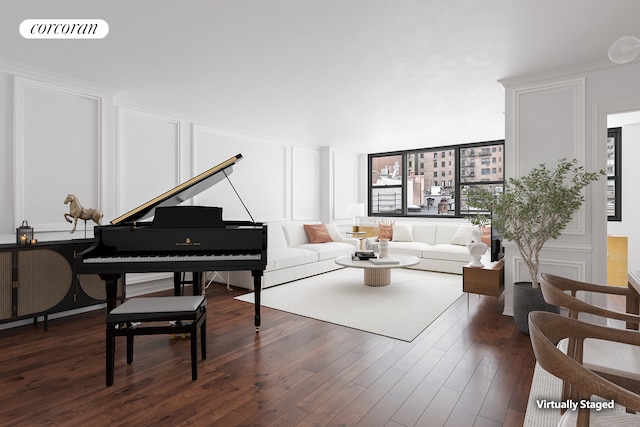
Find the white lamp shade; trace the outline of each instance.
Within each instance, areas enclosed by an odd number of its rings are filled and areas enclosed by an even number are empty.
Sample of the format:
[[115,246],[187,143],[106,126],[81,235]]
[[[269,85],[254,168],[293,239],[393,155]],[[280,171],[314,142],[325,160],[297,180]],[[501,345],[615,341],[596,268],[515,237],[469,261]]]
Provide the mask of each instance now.
[[350,216],[355,217],[364,216],[365,214],[365,205],[361,203],[358,203],[354,204],[349,204],[348,207],[348,212]]

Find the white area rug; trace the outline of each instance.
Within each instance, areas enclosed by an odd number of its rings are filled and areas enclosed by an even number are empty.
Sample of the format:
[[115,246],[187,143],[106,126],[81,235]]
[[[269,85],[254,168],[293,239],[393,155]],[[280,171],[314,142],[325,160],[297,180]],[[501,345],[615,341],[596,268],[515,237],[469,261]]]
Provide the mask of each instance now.
[[[265,289],[261,294],[263,306],[410,342],[462,295],[462,276],[405,269],[393,269],[391,273],[391,285],[379,287],[370,287],[363,284],[363,269],[345,268],[301,280]],[[253,303],[253,293],[235,297],[242,301]]]

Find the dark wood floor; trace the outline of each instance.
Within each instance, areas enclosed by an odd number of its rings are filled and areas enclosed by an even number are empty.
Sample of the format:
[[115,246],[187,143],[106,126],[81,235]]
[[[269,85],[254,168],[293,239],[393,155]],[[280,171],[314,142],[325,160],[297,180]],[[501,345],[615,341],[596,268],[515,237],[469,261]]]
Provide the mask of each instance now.
[[29,325],[0,332],[0,425],[95,426],[296,426],[522,426],[535,361],[528,336],[517,332],[512,318],[496,314],[496,299],[471,295],[469,311],[464,295],[411,344],[266,308],[262,309],[262,331],[256,335],[252,323],[253,306],[232,299],[246,290],[230,291],[218,284],[208,289],[208,359],[199,362],[199,380],[191,382],[188,338],[173,343],[165,336],[137,337],[133,365],[126,365],[123,338],[118,341],[114,386],[105,388],[104,323],[105,309],[49,321],[49,330]]

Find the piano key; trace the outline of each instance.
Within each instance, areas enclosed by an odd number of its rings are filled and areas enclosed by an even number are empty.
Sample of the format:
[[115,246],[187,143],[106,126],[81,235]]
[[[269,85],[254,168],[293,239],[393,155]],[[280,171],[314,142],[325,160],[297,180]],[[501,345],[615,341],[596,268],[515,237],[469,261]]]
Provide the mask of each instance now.
[[81,261],[84,263],[126,263],[149,262],[167,262],[190,261],[196,262],[203,261],[230,261],[261,260],[261,254],[228,254],[226,255],[177,255],[155,256],[146,255],[124,256],[114,256],[104,257],[86,258]]

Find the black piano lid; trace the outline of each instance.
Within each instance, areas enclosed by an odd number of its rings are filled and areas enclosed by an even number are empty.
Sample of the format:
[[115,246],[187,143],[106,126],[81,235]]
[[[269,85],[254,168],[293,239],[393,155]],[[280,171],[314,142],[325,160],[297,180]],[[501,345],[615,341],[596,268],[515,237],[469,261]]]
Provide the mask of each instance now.
[[[111,224],[116,225],[136,222],[144,219],[153,216],[156,208],[163,206],[175,206],[191,198],[214,185],[226,177],[226,174],[232,173],[232,166],[242,159],[242,155],[238,154],[164,193],[130,211],[111,221]],[[223,174],[219,172],[230,169]]]

